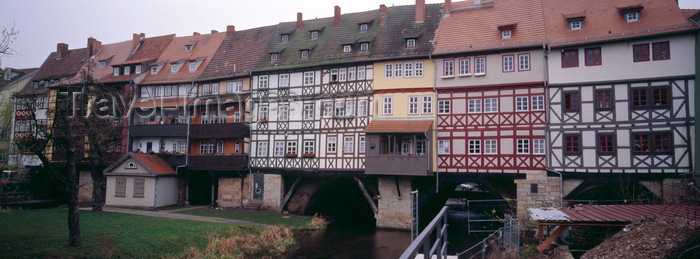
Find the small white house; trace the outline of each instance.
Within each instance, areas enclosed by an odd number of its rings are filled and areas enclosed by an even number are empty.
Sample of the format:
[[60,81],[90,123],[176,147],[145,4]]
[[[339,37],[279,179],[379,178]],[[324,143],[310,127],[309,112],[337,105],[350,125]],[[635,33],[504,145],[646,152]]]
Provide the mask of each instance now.
[[104,174],[107,178],[106,197],[106,205],[111,206],[158,207],[172,205],[177,203],[178,193],[178,179],[175,170],[161,158],[154,154],[136,153],[129,153],[104,170]]

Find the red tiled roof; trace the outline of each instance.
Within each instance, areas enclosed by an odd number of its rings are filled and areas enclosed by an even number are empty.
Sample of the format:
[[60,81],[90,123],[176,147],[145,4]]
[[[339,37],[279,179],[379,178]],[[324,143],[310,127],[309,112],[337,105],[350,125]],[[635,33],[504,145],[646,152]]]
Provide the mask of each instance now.
[[[93,73],[93,78],[98,79],[108,76],[113,74],[113,69],[111,65],[122,62],[127,58],[131,51],[131,41],[125,41],[116,43],[108,44],[102,44],[102,47],[92,60],[96,63]],[[101,69],[98,65],[100,60],[105,60],[109,59],[108,64]]]
[[404,133],[425,132],[430,131],[433,120],[381,120],[375,119],[370,122],[365,129],[365,133],[399,133],[406,132]]
[[127,59],[128,62],[143,60],[152,60],[157,59],[175,37],[175,34],[170,34],[168,35],[158,36],[156,37],[144,38],[136,52],[129,56]]
[[[546,43],[546,34],[543,22],[543,15],[540,0],[502,0],[494,1],[492,6],[483,1],[481,7],[474,7],[474,1],[468,1],[452,2],[452,10],[449,17],[442,19],[439,27],[435,34],[434,43],[435,47],[434,54],[440,54],[473,51],[488,49],[507,48],[538,45]],[[498,26],[515,25],[510,39],[501,39],[501,33]]]
[[[212,33],[214,34],[199,35],[180,37],[174,38],[155,62],[157,63],[165,63],[158,74],[154,75],[149,72],[144,80],[140,84],[160,84],[169,83],[190,82],[198,78],[207,66],[223,40],[226,34],[224,33]],[[194,60],[203,58],[202,62],[194,73],[189,73],[189,62],[184,62],[176,74],[171,74],[171,67],[172,63],[180,61],[189,61]],[[194,44],[193,49],[189,52],[185,50],[186,45],[190,45]]]
[[[557,0],[541,0],[544,14],[548,39],[550,46],[557,46],[628,38],[663,33],[679,32],[698,29],[695,25],[684,17],[675,0],[656,0],[652,1],[642,0],[571,0],[567,1]],[[644,7],[640,12],[640,21],[626,23],[620,10],[624,8],[638,6]],[[569,31],[566,14],[585,13],[582,30]]]
[[219,48],[209,64],[205,69],[200,78],[203,79],[209,79],[220,78],[230,76],[247,75],[262,59],[267,61],[265,53],[267,46],[267,42],[272,38],[272,34],[275,28],[274,26],[267,26],[258,28],[240,31],[235,31],[231,37],[226,37],[221,44]]
[[635,219],[647,216],[680,217],[687,218],[693,220],[700,220],[700,206],[684,205],[582,205],[572,208],[566,208],[551,210],[530,209],[531,215],[535,215],[533,219],[543,221],[572,222],[630,222]]
[[176,174],[176,173],[171,166],[167,164],[167,162],[155,154],[137,153],[129,153],[130,156],[136,159],[155,175],[163,175]]

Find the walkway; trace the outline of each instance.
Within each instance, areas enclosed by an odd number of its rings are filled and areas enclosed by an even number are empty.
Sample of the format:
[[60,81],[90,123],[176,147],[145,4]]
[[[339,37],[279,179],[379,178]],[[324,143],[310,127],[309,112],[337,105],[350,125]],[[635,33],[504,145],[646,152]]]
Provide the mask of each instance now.
[[[189,220],[201,221],[208,222],[223,223],[254,226],[265,228],[270,227],[270,225],[246,221],[228,219],[193,215],[174,213],[172,212],[195,209],[204,208],[205,206],[200,207],[192,207],[181,209],[164,211],[160,211],[140,210],[124,208],[112,207],[103,207],[103,211],[108,212],[128,214],[156,217],[176,219]],[[90,210],[90,208],[80,208],[86,210]]]

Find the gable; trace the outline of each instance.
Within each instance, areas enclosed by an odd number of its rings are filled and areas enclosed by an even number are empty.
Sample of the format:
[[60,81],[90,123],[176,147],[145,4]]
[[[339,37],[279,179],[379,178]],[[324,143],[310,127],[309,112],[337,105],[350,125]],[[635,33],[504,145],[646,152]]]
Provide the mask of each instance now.
[[122,175],[145,176],[150,177],[154,176],[148,169],[148,168],[137,160],[132,157],[127,158],[122,161],[116,163],[118,164],[108,169],[103,173],[106,175]]

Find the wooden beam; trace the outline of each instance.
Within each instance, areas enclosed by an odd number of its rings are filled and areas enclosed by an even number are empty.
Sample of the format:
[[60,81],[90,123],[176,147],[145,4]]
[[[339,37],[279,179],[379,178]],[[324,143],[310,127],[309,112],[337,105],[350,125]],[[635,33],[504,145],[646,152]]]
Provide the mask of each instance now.
[[540,253],[544,251],[555,239],[563,233],[563,231],[569,226],[559,226],[559,228],[542,243],[537,247],[537,248]]
[[301,181],[302,177],[298,175],[290,189],[285,196],[282,203],[281,210],[284,211],[288,203],[296,189],[298,185]]
[[378,212],[378,209],[376,203],[375,205],[374,201],[369,194],[361,180],[356,177],[353,177],[353,179],[357,182],[358,186],[365,197],[367,201],[371,207],[375,214],[379,213]]

